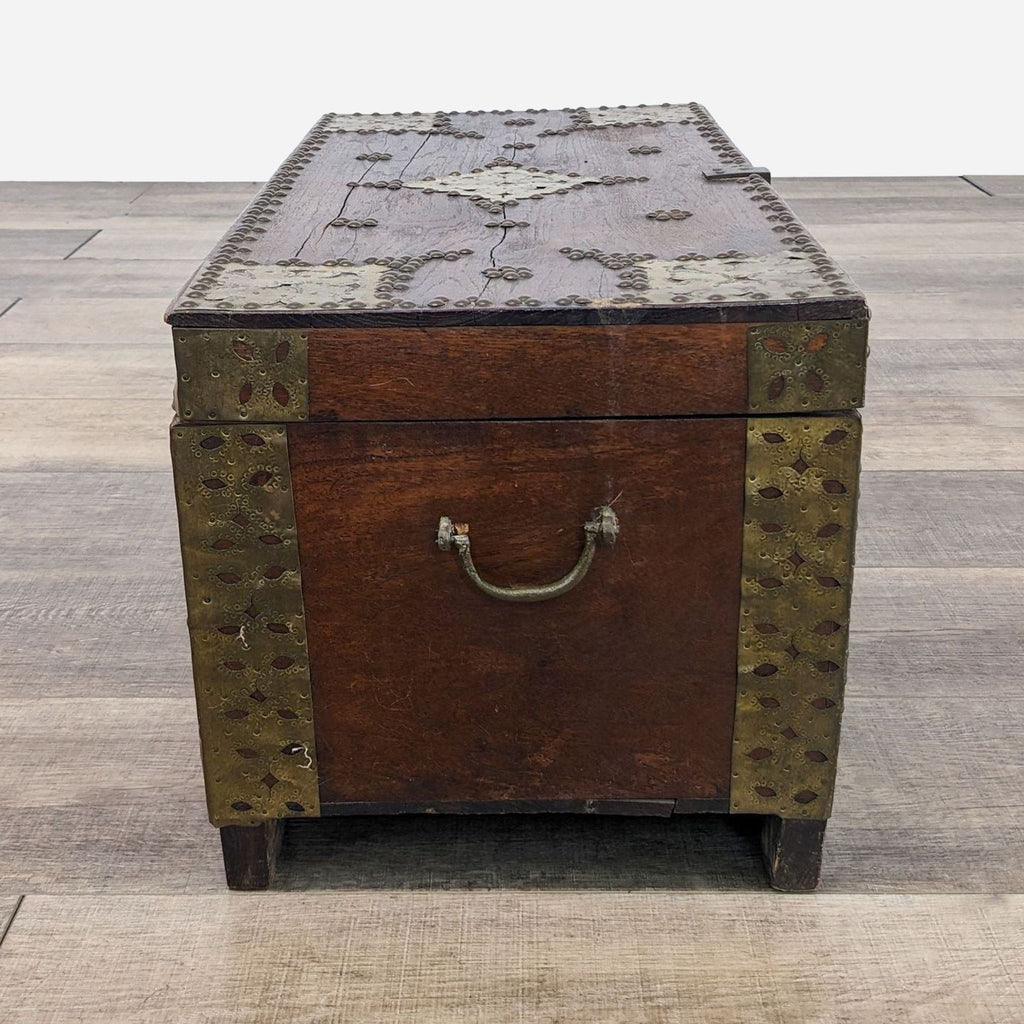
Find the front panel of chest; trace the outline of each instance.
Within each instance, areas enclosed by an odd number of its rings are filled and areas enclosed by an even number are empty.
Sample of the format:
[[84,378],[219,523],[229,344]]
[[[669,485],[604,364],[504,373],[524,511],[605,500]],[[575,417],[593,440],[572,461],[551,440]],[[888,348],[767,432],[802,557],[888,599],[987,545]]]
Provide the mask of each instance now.
[[325,813],[339,805],[417,806],[589,801],[669,801],[796,817],[826,817],[831,799],[845,668],[859,437],[856,414],[769,418],[707,417],[625,420],[178,426],[172,429],[197,690],[211,815],[217,825]]

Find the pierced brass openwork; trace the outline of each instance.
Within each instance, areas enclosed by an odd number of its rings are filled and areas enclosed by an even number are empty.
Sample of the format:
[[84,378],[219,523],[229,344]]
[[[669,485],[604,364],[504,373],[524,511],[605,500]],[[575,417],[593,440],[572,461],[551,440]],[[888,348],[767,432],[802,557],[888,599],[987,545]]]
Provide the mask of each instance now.
[[863,404],[866,370],[868,321],[864,319],[782,323],[751,327],[748,331],[748,411],[760,414],[774,414],[786,412],[820,412],[856,408]]
[[857,413],[842,415],[752,418],[748,419],[736,710],[734,727],[730,808],[735,813],[775,814],[784,817],[828,818],[832,801],[847,658],[861,428]]
[[171,427],[171,447],[177,495],[194,676],[210,820],[217,826],[252,824],[271,818],[320,814],[310,677],[285,426],[239,424],[207,426],[180,424]]
[[308,334],[295,330],[204,330],[177,328],[173,331],[177,376],[177,410],[180,418],[187,422],[244,421],[252,423],[302,421],[308,418]]

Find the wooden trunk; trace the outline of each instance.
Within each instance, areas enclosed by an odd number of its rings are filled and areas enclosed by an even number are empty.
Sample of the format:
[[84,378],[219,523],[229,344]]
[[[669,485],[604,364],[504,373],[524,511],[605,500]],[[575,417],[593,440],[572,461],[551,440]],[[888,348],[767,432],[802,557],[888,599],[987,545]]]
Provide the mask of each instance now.
[[246,889],[269,884],[281,817],[417,811],[564,811],[658,814],[704,811],[764,814],[768,873],[779,888],[813,888],[832,797],[845,670],[867,327],[864,299],[698,104],[548,112],[324,116],[170,307],[178,372],[176,416],[171,433],[210,820],[222,829],[229,884]]

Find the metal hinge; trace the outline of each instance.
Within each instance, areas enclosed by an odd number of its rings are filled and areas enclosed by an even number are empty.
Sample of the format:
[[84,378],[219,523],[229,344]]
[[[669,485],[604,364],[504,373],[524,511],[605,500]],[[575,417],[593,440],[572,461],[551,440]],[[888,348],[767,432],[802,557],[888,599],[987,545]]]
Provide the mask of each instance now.
[[765,167],[745,167],[729,168],[717,167],[703,173],[704,179],[710,181],[734,179],[754,175],[762,177],[766,182],[771,183],[771,171]]

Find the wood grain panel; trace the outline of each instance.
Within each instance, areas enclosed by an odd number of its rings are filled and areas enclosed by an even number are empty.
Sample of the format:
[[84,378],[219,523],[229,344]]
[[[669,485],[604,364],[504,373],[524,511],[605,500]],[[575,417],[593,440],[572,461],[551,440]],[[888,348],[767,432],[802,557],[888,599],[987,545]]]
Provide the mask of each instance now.
[[965,566],[1024,567],[1024,474],[1011,472],[868,472],[861,477],[857,558],[858,566]]
[[251,1020],[266,1024],[327,1020],[371,1024],[403,1020],[465,1022],[672,1020],[683,1006],[693,1024],[735,1024],[736,1020],[930,1024],[1004,1024],[1024,1012],[1020,975],[1024,967],[1024,898],[818,896],[806,899],[752,895],[605,892],[582,894],[424,894],[400,899],[388,894],[265,895],[193,897],[28,897],[5,943],[0,998],[16,1019],[27,1024],[73,1019],[80,1024],[161,1024],[180,1015],[184,992],[196,1019]]
[[[727,792],[735,682],[745,419],[415,424],[302,424],[288,431],[299,530],[323,802],[720,797]],[[623,532],[615,548],[598,550],[590,576],[576,590],[550,603],[511,605],[479,594],[463,577],[453,556],[432,546],[441,514],[473,524],[474,556],[482,576],[500,583],[546,582],[563,576],[579,555],[582,522],[594,506],[614,501]]]
[[309,342],[310,416],[314,419],[443,419],[742,413],[747,407],[747,326],[710,324],[688,326],[419,329],[311,330]]

